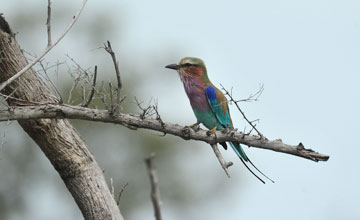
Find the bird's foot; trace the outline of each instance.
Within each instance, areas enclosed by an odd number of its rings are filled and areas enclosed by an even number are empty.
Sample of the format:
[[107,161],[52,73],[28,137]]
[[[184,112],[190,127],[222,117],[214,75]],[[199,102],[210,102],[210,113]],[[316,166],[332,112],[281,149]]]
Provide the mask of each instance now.
[[224,128],[220,131],[224,134],[228,134],[231,130],[231,128],[227,127]]
[[198,131],[200,129],[199,124],[201,123],[197,122],[193,124],[188,126],[185,126],[185,128],[190,128],[196,131]]
[[217,129],[217,126],[214,126],[214,127],[205,133],[209,136],[215,133]]

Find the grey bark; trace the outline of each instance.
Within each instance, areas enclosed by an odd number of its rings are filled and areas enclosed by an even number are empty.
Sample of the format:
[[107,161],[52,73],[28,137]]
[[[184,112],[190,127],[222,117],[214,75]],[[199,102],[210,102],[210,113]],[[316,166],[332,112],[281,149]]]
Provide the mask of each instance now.
[[168,123],[155,119],[149,118],[144,118],[139,115],[136,115],[120,113],[116,116],[107,110],[92,109],[83,107],[60,104],[49,104],[42,104],[12,108],[0,110],[0,121],[41,118],[63,118],[78,119],[118,124],[128,127],[130,129],[134,129],[143,128],[157,131],[177,136],[187,140],[196,140],[205,142],[211,144],[228,141],[234,141],[249,146],[266,149],[302,157],[316,162],[319,161],[327,161],[329,156],[316,152],[311,149],[306,149],[301,142],[297,145],[291,145],[283,143],[280,139],[271,141],[271,140],[257,136],[245,134],[234,130],[229,130],[228,132],[216,131],[214,135],[208,136],[207,131],[202,129],[196,130],[176,124]]
[[[105,180],[101,169],[97,163],[94,157],[79,134],[67,119],[28,119],[17,120],[24,130],[39,146],[59,174],[78,205],[85,219],[93,220],[106,219],[114,219],[119,220],[123,218],[117,205],[110,192]],[[17,98],[23,100],[29,104],[35,102],[44,102],[59,103],[59,99],[55,96],[34,70],[30,69],[5,88],[2,92],[13,97],[7,99],[9,106],[18,106]],[[23,68],[28,63],[21,50],[10,27],[3,17],[0,14],[0,82],[4,82]]]
[[156,169],[154,167],[153,163],[153,159],[155,156],[155,154],[151,154],[149,157],[145,158],[145,162],[147,167],[150,180],[151,187],[151,191],[150,196],[152,201],[156,220],[162,220],[161,209],[161,204],[159,188],[159,181],[157,175]]

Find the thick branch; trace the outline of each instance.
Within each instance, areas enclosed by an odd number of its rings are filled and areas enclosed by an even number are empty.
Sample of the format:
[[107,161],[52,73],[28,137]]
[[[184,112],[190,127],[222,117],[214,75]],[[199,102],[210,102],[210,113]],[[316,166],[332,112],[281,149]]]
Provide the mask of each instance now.
[[[76,130],[66,119],[33,119],[31,120],[20,120],[18,121],[21,126],[38,145],[48,158],[63,180],[66,186],[71,193],[86,220],[110,219],[117,220],[123,219],[117,206],[108,188],[101,169],[92,154],[88,149],[85,143]],[[33,103],[49,102],[58,103],[59,101],[33,69],[29,68],[24,74],[7,86],[3,91],[7,97],[6,102],[13,108],[20,103]],[[8,24],[2,16],[0,16],[0,82],[4,82],[16,74],[25,67],[29,65],[20,48]]]
[[293,145],[284,144],[281,140],[276,140],[272,141],[252,135],[245,134],[234,130],[225,133],[221,131],[216,131],[214,135],[209,136],[206,134],[207,130],[200,129],[196,131],[192,129],[177,124],[167,123],[155,119],[142,117],[139,115],[126,114],[122,113],[115,115],[106,110],[93,109],[77,106],[54,104],[43,104],[45,105],[27,106],[19,107],[0,110],[0,121],[27,119],[48,118],[63,118],[78,119],[111,123],[123,125],[131,129],[143,128],[158,131],[167,134],[175,135],[187,140],[191,139],[205,142],[211,144],[222,142],[233,141],[249,146],[253,147],[266,149],[293,155],[316,161],[327,161],[329,156],[318,153],[310,149],[304,148],[303,144]]

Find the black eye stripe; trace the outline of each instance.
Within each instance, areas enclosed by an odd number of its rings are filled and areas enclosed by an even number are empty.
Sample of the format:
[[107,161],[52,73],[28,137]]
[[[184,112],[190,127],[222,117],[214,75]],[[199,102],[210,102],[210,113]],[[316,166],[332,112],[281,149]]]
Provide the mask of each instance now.
[[200,66],[197,64],[186,63],[179,65],[182,67],[198,66],[196,67]]
[[193,64],[187,63],[183,63],[185,64],[181,64],[181,67],[188,67],[192,65]]

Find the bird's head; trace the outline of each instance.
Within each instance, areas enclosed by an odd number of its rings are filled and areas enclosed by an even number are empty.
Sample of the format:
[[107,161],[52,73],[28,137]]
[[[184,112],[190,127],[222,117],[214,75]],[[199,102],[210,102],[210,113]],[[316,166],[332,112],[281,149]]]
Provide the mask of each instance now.
[[201,59],[192,57],[186,57],[182,59],[181,59],[179,63],[177,64],[171,64],[166,66],[165,68],[173,69],[177,71],[178,72],[180,76],[182,76],[194,78],[198,78],[198,77],[203,79],[206,78],[207,80],[207,73],[206,68],[204,63]]

